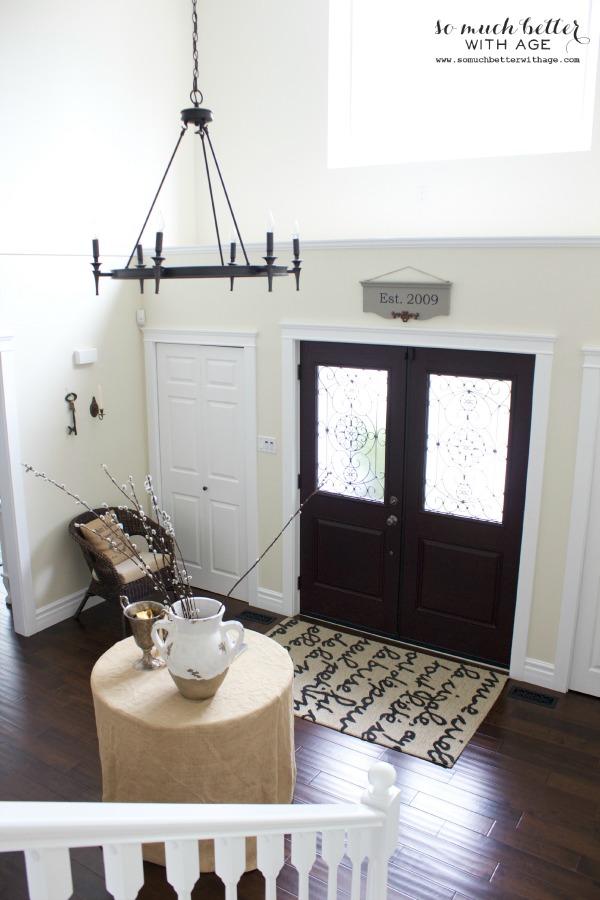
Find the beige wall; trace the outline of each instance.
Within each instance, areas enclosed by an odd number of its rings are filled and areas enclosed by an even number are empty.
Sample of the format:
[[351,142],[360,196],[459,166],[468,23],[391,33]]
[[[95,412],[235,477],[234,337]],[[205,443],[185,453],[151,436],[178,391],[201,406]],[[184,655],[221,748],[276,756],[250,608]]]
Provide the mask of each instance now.
[[[381,325],[385,320],[363,313],[359,280],[409,265],[452,281],[451,316],[429,320],[427,328],[556,336],[543,504],[528,656],[550,662],[554,659],[569,521],[581,375],[581,347],[600,347],[598,299],[600,256],[597,246],[416,246],[340,248],[310,242],[355,239],[524,235],[598,236],[598,206],[584,200],[598,195],[600,172],[597,147],[587,154],[329,172],[326,168],[327,4],[322,0],[201,3],[201,86],[216,118],[211,132],[246,240],[262,242],[266,209],[274,210],[277,241],[286,239],[294,216],[301,221],[305,263],[300,294],[283,278],[268,295],[264,283],[239,283],[231,294],[226,283],[179,282],[140,298],[135,287],[102,282],[100,298],[94,298],[88,257],[94,212],[99,219],[101,248],[112,254],[128,252],[179,131],[178,116],[189,92],[188,4],[106,2],[98,8],[75,2],[23,6],[15,1],[4,5],[0,25],[0,109],[12,139],[1,149],[0,331],[14,333],[23,459],[74,486],[92,504],[111,499],[99,465],[106,461],[121,481],[131,473],[140,484],[148,464],[141,336],[133,314],[143,304],[149,327],[257,330],[258,433],[281,437],[281,391],[280,322]],[[64,530],[76,508],[50,488],[27,478],[26,496],[37,607],[51,603],[84,587],[84,569]],[[203,212],[196,231],[194,193],[188,189],[192,150],[185,149],[182,166],[164,198],[165,246],[208,242]],[[265,546],[281,525],[281,456],[258,455],[260,546]],[[259,583],[264,590],[281,591],[280,547],[260,567]],[[79,437],[67,437],[66,390],[78,392]],[[86,411],[97,383],[101,382],[108,416],[98,423]],[[73,349],[97,346],[100,361],[92,368],[73,368]],[[428,206],[418,203],[417,187],[430,184]],[[105,270],[119,263],[118,257],[103,257]],[[289,258],[288,246],[276,247],[282,262]],[[423,327],[387,322],[390,329]]]
[[[600,273],[600,256],[596,248],[436,248],[336,250],[307,251],[300,294],[286,281],[277,281],[270,296],[263,283],[238,283],[232,295],[223,283],[195,285],[196,300],[190,300],[190,288],[183,283],[168,285],[169,297],[149,298],[146,308],[150,327],[237,329],[257,328],[258,433],[274,435],[281,442],[281,371],[279,323],[349,324],[364,328],[385,326],[392,330],[420,328],[506,334],[543,335],[556,338],[541,525],[528,656],[545,661],[553,661],[559,617],[575,455],[581,375],[581,347],[600,347],[600,320],[593,300]],[[452,282],[451,315],[405,325],[362,312],[361,280],[404,266],[412,266]],[[264,547],[281,523],[280,459],[259,454],[260,542]],[[268,590],[282,590],[278,550],[261,564],[259,584]]]

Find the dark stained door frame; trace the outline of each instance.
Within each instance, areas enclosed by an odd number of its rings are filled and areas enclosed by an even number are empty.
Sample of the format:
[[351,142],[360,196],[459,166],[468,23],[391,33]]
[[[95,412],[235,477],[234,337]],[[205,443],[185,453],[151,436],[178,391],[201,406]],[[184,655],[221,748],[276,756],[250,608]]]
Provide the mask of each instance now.
[[[432,350],[353,345],[309,343],[302,348],[304,386],[301,391],[301,419],[303,432],[314,413],[314,373],[320,359],[327,365],[389,369],[390,406],[385,497],[381,504],[319,492],[311,502],[310,515],[303,515],[301,547],[301,610],[369,630],[502,665],[509,663],[519,567],[520,545],[527,470],[534,359],[531,355]],[[509,461],[506,482],[506,505],[501,524],[423,511],[424,455],[428,375],[432,372],[510,379],[513,383]],[[316,471],[316,441],[301,441],[302,497],[315,488],[309,476]],[[399,516],[397,527],[388,524]]]

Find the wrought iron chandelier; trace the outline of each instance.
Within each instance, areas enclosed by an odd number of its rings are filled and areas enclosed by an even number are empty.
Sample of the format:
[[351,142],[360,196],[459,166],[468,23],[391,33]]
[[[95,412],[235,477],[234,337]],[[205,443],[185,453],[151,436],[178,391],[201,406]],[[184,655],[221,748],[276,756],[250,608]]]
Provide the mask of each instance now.
[[[232,291],[235,278],[266,277],[269,291],[272,291],[273,278],[294,273],[297,291],[299,287],[301,262],[298,230],[295,224],[292,242],[293,260],[290,268],[284,265],[275,265],[272,218],[267,224],[265,265],[259,265],[250,263],[207,127],[213,118],[211,109],[200,107],[204,97],[198,87],[198,33],[197,0],[192,0],[193,44],[193,81],[190,96],[193,106],[181,111],[182,128],[177,142],[125,267],[107,272],[100,272],[99,249],[98,237],[93,237],[93,272],[97,296],[99,292],[99,282],[102,277],[139,281],[140,293],[144,293],[144,281],[153,279],[157,295],[162,279],[199,278],[229,278]],[[163,230],[160,223],[156,232],[154,266],[147,266],[144,262],[141,240],[168,173],[189,125],[198,128],[195,132],[201,141],[205,169],[220,260],[220,265],[184,266],[163,266]],[[220,184],[231,217],[232,232],[229,244],[229,261],[225,261],[216,209],[213,185],[214,180]],[[243,265],[236,262],[237,240],[244,258]],[[137,259],[136,267],[130,267],[135,254]],[[211,177],[211,165],[218,178]]]

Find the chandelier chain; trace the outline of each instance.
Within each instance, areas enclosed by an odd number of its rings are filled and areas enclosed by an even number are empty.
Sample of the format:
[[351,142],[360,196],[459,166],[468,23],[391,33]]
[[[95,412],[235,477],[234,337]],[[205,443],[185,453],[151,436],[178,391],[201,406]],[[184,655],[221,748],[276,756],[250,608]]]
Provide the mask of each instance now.
[[[299,237],[294,233],[292,244],[294,257],[291,268],[285,265],[275,265],[277,258],[273,252],[273,228],[267,227],[266,254],[263,258],[265,264],[251,264],[249,259],[209,134],[208,125],[213,119],[212,110],[200,107],[205,99],[198,87],[199,64],[197,0],[192,0],[193,45],[193,77],[190,98],[194,108],[181,109],[182,128],[174,149],[128,259],[124,268],[102,273],[98,238],[94,237],[92,242],[93,258],[92,265],[96,291],[98,295],[100,279],[104,277],[139,281],[140,293],[144,293],[144,281],[154,280],[155,294],[159,293],[160,284],[163,279],[188,278],[227,278],[233,291],[234,282],[239,278],[266,277],[270,293],[274,277],[293,274],[298,291],[301,265]],[[181,142],[191,123],[196,129],[195,134],[201,138],[204,161],[220,261],[220,265],[164,266],[163,245],[164,224],[157,222],[156,239],[152,258],[153,265],[146,265],[141,241]],[[229,261],[226,262],[217,216],[217,205],[214,190],[220,186],[231,217],[233,227],[229,244]],[[243,253],[244,264],[236,263],[238,245]],[[217,173],[219,179],[211,177],[211,168]],[[137,252],[137,265],[131,265]]]
[[197,0],[192,0],[193,44],[193,86],[190,94],[190,98],[195,107],[198,107],[203,100],[202,92],[198,88],[198,28],[197,5]]

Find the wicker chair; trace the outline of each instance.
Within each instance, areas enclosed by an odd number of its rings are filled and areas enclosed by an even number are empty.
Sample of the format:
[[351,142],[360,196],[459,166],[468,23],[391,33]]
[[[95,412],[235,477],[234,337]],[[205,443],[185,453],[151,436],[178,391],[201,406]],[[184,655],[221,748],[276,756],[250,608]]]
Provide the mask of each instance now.
[[[77,526],[88,524],[107,513],[114,515],[126,534],[133,538],[136,535],[145,537],[145,529],[140,517],[133,510],[126,508],[109,507],[81,513],[69,523],[69,533],[80,547],[91,573],[91,582],[75,614],[75,619],[79,616],[90,596],[99,596],[120,606],[120,596],[125,595],[131,603],[142,599],[157,590],[154,580],[129,560],[116,564],[111,557],[110,548],[107,541],[106,552],[93,545],[84,535],[85,530]],[[173,538],[157,523],[147,520],[147,525],[156,530],[156,542],[161,551],[160,555],[151,554],[147,557],[153,566],[158,564],[156,575],[160,577],[166,588],[171,583],[174,575],[175,547]]]

